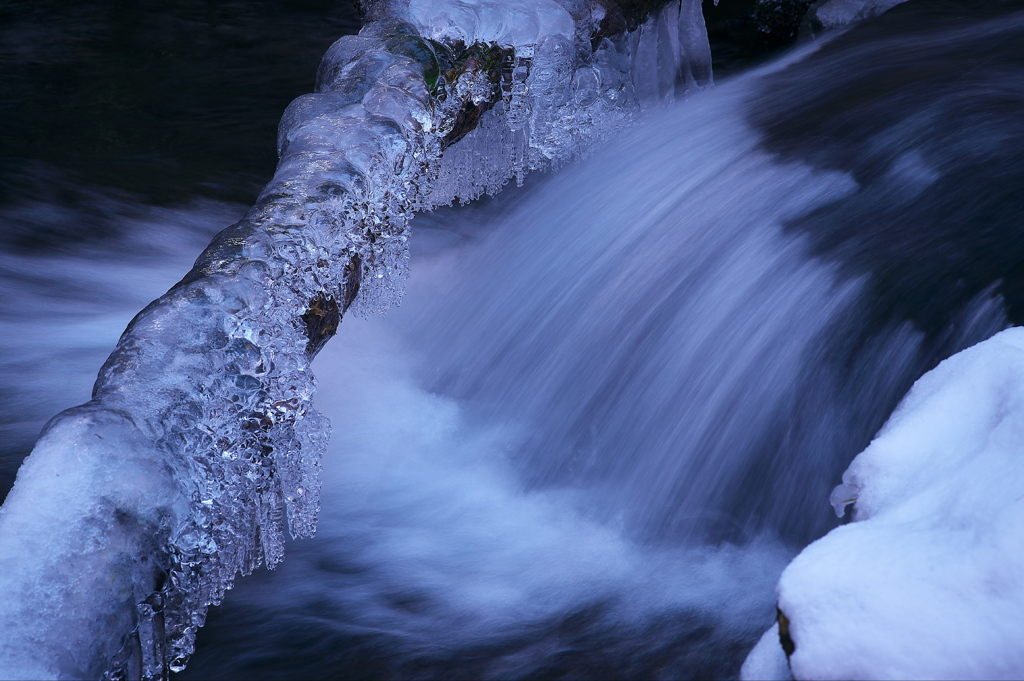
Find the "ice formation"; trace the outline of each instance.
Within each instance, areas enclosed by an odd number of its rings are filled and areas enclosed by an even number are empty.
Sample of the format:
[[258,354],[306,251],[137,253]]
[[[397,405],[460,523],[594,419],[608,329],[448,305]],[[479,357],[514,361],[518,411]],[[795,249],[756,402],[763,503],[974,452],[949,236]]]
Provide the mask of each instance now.
[[[1024,466],[1024,328],[1011,328],[946,360],[916,383],[872,444],[853,461],[834,500],[844,503],[854,495],[853,522],[839,527],[804,550],[785,570],[779,584],[779,609],[788,619],[790,636],[795,647],[788,661],[797,679],[906,678],[995,679],[1024,676],[1024,552],[1020,540],[1024,527],[1024,499],[1019,488]],[[748,660],[748,678],[769,678],[750,674],[770,669],[781,653],[777,637],[773,645],[759,645]]]
[[278,172],[243,220],[219,234],[182,281],[136,316],[101,371],[90,402],[52,419],[0,513],[0,616],[7,624],[0,645],[0,676],[7,678],[161,678],[185,665],[209,605],[219,603],[236,576],[282,560],[285,525],[294,537],[313,534],[319,507],[319,465],[330,427],[309,403],[316,385],[309,364],[348,310],[377,313],[398,302],[408,262],[408,220],[415,211],[496,191],[511,178],[565,163],[631,120],[641,109],[710,83],[710,56],[698,1],[671,2],[630,31],[619,6],[610,2],[531,0],[416,0],[366,5],[367,23],[359,35],[341,38],[323,57],[315,93],[296,99],[281,118]]
[[824,29],[829,29],[849,24],[878,15],[907,0],[829,0],[812,7],[809,11],[816,22]]
[[[432,40],[449,43],[461,41],[467,44],[482,42],[524,48],[539,44],[542,38],[556,36],[570,41],[574,36],[575,28],[573,19],[565,7],[552,0],[410,0],[408,10],[410,19],[419,28],[423,36]],[[591,11],[600,12],[602,7],[596,4]]]

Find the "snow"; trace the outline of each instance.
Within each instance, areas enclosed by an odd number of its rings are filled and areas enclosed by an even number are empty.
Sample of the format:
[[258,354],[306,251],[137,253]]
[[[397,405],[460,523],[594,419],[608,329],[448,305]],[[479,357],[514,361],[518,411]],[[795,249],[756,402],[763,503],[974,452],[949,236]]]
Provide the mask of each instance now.
[[811,10],[824,28],[832,28],[855,22],[881,14],[907,0],[830,0]]
[[778,623],[764,633],[755,646],[748,655],[740,671],[740,678],[749,681],[765,681],[770,680],[787,681],[792,678],[786,656],[780,644]]
[[571,39],[576,31],[573,18],[563,7],[553,0],[410,0],[408,12],[422,35],[438,41],[488,42],[518,47],[535,46],[543,37],[558,36]]
[[[790,661],[795,678],[834,679],[867,678],[999,679],[1024,677],[1024,527],[1024,497],[1020,482],[1024,477],[1024,328],[1012,328],[948,359],[917,382],[871,445],[855,459],[843,477],[842,497],[854,497],[854,522],[839,527],[804,550],[785,570],[778,585],[780,610],[790,619],[790,632],[796,647]],[[761,650],[749,664],[767,657]]]

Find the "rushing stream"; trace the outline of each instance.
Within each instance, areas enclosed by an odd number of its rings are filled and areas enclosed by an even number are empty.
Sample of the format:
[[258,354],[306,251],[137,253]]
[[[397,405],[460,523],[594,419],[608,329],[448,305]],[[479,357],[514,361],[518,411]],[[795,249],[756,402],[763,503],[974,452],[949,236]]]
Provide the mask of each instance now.
[[[655,112],[593,157],[466,207],[440,209],[413,219],[412,277],[402,307],[381,318],[349,318],[315,362],[318,407],[332,422],[317,538],[292,542],[282,566],[241,580],[199,635],[197,652],[182,678],[703,678],[735,676],[746,652],[774,619],[774,582],[796,551],[838,524],[827,499],[849,461],[866,446],[914,380],[942,359],[1024,318],[1024,1],[912,0],[876,19]],[[76,194],[72,209],[45,195],[3,204],[0,222],[17,239],[90,219],[105,236],[74,245],[46,238],[29,250],[10,237],[0,258],[0,361],[6,386],[2,403],[4,492],[26,446],[46,416],[85,400],[95,371],[131,315],[180,277],[207,239],[243,210],[222,195],[164,206],[35,170],[40,181]]]

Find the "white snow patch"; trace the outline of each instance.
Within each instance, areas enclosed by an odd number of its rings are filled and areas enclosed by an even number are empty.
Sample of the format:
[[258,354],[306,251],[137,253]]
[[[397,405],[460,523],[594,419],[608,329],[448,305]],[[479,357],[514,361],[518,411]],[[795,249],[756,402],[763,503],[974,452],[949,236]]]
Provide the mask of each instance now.
[[410,0],[408,14],[424,36],[441,41],[461,40],[468,44],[479,42],[489,42],[517,47],[537,45],[543,37],[560,36],[571,39],[575,32],[575,26],[571,15],[554,0]]
[[1024,489],[1024,328],[1013,328],[950,358],[918,381],[871,445],[855,459],[843,477],[845,488],[857,490],[855,522],[838,528],[805,549],[784,572],[779,585],[779,606],[791,622],[790,633],[797,647],[790,661],[795,678],[834,679],[867,678],[993,679],[1024,678]]
[[778,623],[764,633],[758,642],[748,655],[740,671],[740,679],[744,681],[788,681],[793,678],[789,668],[787,659],[780,643]]
[[825,28],[831,28],[855,22],[878,15],[907,0],[831,0],[812,10]]

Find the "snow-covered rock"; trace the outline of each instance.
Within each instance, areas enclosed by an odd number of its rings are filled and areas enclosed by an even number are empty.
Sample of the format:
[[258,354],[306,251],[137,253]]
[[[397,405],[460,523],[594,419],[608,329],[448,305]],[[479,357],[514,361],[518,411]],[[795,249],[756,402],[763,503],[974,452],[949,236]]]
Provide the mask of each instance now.
[[839,527],[804,550],[783,573],[779,585],[779,608],[788,618],[795,649],[789,660],[795,679],[1024,678],[1024,450],[1024,328],[1013,328],[948,359],[917,382],[871,445],[855,459],[843,477],[840,493],[833,496],[839,513],[852,497],[855,522]]

